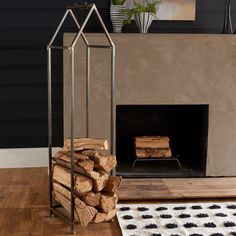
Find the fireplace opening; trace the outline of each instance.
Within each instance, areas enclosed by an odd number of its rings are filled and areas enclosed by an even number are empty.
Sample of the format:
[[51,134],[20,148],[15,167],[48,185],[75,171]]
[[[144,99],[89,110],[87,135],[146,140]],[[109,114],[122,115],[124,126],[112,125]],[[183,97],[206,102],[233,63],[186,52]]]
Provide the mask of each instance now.
[[[117,170],[117,174],[127,178],[132,177],[201,177],[206,175],[207,144],[208,136],[209,105],[205,104],[195,105],[117,105],[116,110],[116,140]],[[148,150],[139,149],[141,157],[145,156],[145,158],[138,158],[135,143],[136,137],[144,137],[148,138],[157,137],[168,137],[169,146],[171,151],[171,156],[161,157],[153,155],[153,150]]]

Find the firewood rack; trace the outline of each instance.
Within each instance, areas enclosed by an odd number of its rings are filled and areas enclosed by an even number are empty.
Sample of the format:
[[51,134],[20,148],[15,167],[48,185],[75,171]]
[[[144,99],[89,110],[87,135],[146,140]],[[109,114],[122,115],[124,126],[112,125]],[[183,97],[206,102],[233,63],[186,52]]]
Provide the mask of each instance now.
[[[47,63],[48,79],[48,144],[49,166],[49,196],[50,216],[52,217],[56,214],[66,219],[70,224],[71,233],[74,233],[75,220],[74,213],[75,202],[74,191],[75,184],[74,173],[74,117],[75,95],[74,87],[75,81],[75,47],[80,37],[86,45],[86,137],[89,137],[89,120],[90,116],[89,112],[90,102],[90,63],[91,59],[90,54],[91,49],[96,48],[100,48],[106,50],[110,50],[111,54],[111,68],[110,70],[111,74],[110,103],[110,150],[111,154],[115,155],[115,97],[114,93],[115,89],[115,46],[110,36],[95,4],[94,3],[90,4],[84,3],[86,4],[78,4],[68,7],[57,28],[52,38],[47,47],[47,55],[48,59]],[[71,149],[70,153],[71,159],[71,197],[70,202],[71,210],[69,218],[60,212],[59,209],[61,205],[54,205],[52,193],[53,189],[52,172],[52,50],[65,50],[69,51],[70,59],[70,129]],[[93,13],[95,13],[106,37],[108,44],[106,45],[94,44],[90,44],[84,33],[84,29]],[[55,39],[58,35],[67,17],[71,17],[76,26],[76,35],[70,46],[59,45],[54,45]],[[88,13],[82,25],[79,24],[76,15],[80,10],[87,10]],[[115,176],[115,168],[111,173]]]

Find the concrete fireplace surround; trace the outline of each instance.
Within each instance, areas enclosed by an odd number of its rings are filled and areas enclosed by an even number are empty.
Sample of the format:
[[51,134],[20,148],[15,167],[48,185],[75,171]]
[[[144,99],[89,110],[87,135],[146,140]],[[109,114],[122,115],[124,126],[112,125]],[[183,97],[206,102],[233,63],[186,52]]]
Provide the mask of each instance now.
[[[209,104],[209,131],[206,176],[236,176],[236,72],[236,36],[228,35],[154,34],[111,34],[116,46],[116,104]],[[90,137],[109,137],[109,98],[110,92],[109,88],[110,80],[110,54],[108,50],[92,49],[91,79],[92,83],[91,97],[92,97],[90,126],[91,128]],[[85,45],[80,41],[76,53],[76,63],[75,67],[76,83],[75,87],[76,99],[76,124],[75,131],[78,136],[85,136]],[[65,137],[69,136],[69,78],[70,73],[68,52],[64,52],[64,133]],[[92,42],[103,43],[105,38],[102,34],[87,34],[88,39]],[[74,38],[74,34],[64,34],[64,44],[67,45]]]

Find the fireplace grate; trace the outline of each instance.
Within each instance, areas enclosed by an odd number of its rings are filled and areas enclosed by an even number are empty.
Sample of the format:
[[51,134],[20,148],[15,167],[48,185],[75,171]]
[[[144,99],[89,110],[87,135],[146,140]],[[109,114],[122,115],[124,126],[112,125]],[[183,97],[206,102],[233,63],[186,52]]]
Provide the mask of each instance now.
[[184,169],[183,168],[178,158],[176,157],[172,157],[168,158],[144,158],[146,159],[142,158],[136,158],[133,163],[132,166],[132,171],[133,169],[134,168],[136,163],[139,162],[146,162],[150,161],[154,162],[152,161],[158,162],[171,161],[175,161],[178,165],[180,169]]

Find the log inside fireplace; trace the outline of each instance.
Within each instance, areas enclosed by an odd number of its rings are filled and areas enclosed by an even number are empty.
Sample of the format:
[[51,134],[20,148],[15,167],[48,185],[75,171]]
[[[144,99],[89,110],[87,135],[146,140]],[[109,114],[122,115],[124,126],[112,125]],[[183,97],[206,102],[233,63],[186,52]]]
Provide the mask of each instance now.
[[171,149],[169,143],[169,137],[165,136],[136,136],[134,140],[135,148],[136,158],[169,158],[172,156]]
[[[116,109],[116,140],[117,170],[117,174],[127,178],[138,177],[201,177],[206,175],[206,168],[207,152],[209,104],[185,105],[118,105]],[[169,146],[171,155],[161,155],[155,157],[155,149],[168,148],[167,142],[161,142],[156,146],[150,140],[158,137],[166,138],[162,140],[169,140]],[[149,139],[149,143],[144,141],[143,138]],[[137,137],[141,138],[141,142],[137,142]],[[145,144],[145,149],[143,146]]]
[[172,155],[170,144],[169,145],[170,138],[166,136],[136,136],[134,140],[135,151],[136,157],[132,165],[132,171],[137,162],[144,162],[148,161],[155,162],[156,164],[160,163],[164,161],[174,161],[178,164],[180,169],[182,169],[182,166],[178,158],[173,156]]

